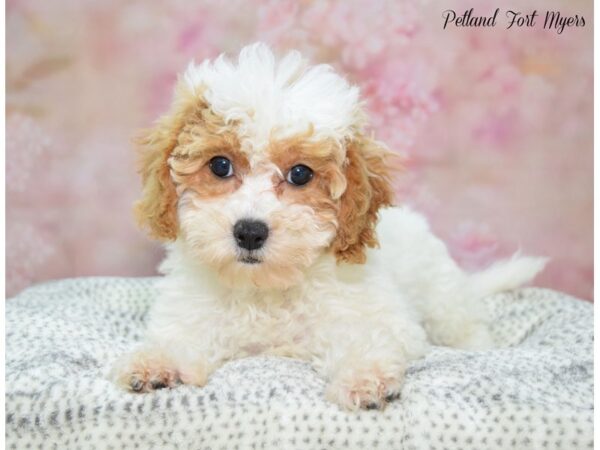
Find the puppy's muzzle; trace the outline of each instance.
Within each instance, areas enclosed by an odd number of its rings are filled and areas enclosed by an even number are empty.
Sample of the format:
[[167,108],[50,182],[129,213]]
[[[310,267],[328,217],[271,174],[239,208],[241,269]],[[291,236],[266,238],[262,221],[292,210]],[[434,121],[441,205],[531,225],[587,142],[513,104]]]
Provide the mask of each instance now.
[[265,222],[257,220],[243,219],[236,222],[233,229],[233,234],[237,243],[240,248],[250,251],[260,249],[264,244],[268,237],[269,229]]

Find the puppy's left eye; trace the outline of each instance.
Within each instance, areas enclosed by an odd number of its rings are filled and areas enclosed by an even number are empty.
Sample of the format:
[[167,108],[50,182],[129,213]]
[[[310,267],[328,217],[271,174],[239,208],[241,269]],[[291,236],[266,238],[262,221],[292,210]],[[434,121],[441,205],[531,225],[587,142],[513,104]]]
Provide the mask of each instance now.
[[230,160],[226,158],[221,156],[216,156],[218,157],[213,157],[210,161],[209,165],[212,172],[217,176],[221,178],[225,178],[229,177],[233,175],[233,166]]
[[294,185],[301,186],[306,184],[313,178],[313,173],[312,169],[305,165],[299,164],[300,165],[293,166],[288,173],[286,179],[289,183]]

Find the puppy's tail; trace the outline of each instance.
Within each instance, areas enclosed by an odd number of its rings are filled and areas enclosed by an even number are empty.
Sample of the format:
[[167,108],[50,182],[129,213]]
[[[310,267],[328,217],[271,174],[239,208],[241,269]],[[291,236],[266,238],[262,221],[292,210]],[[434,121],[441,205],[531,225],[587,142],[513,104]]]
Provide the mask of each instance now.
[[517,252],[512,258],[495,263],[485,270],[469,275],[470,286],[475,295],[480,298],[500,292],[508,290],[514,289],[534,279],[536,275],[543,270],[549,258],[520,256]]

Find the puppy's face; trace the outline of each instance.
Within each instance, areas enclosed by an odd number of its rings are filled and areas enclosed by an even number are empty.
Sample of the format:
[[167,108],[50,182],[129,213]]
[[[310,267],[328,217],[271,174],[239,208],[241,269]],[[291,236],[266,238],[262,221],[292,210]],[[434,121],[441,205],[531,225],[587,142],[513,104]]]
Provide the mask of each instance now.
[[340,142],[332,136],[316,132],[312,123],[299,133],[274,126],[258,140],[257,133],[248,133],[248,122],[232,121],[217,112],[207,99],[183,86],[173,110],[142,138],[142,172],[144,180],[144,196],[137,206],[139,220],[149,226],[154,236],[168,240],[178,239],[188,255],[198,262],[214,269],[223,283],[233,286],[252,286],[281,289],[301,282],[305,272],[320,254],[331,251],[340,260],[357,263],[364,262],[366,246],[375,246],[374,226],[378,208],[391,202],[391,191],[386,177],[385,150],[357,132]]

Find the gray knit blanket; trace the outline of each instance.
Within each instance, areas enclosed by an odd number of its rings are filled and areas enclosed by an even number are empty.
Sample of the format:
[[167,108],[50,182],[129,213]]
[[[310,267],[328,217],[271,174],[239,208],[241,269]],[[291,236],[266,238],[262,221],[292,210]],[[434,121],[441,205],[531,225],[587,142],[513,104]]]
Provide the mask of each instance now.
[[182,386],[146,394],[127,393],[114,386],[106,375],[113,361],[140,341],[148,311],[155,297],[154,279],[102,278],[83,278],[53,282],[31,288],[6,302],[6,448],[75,449],[139,448],[144,449],[347,449],[584,449],[593,447],[593,305],[553,291],[529,288],[485,299],[493,319],[493,332],[500,347],[490,351],[472,352],[436,347],[422,360],[414,362],[408,370],[401,398],[382,411],[345,412],[324,399],[325,382],[304,362],[284,358],[254,357],[228,363],[214,374],[204,388]]

